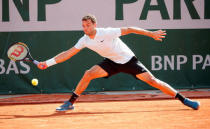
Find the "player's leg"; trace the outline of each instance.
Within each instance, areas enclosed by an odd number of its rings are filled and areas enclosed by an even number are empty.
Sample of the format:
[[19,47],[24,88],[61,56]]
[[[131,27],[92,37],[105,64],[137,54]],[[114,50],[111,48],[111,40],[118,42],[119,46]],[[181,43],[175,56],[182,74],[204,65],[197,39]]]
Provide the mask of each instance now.
[[108,75],[108,74],[104,69],[103,70],[100,66],[96,65],[94,66],[90,69],[85,72],[82,78],[78,84],[74,93],[78,95],[82,95],[81,94],[87,87],[91,80],[98,78],[104,77]]
[[169,95],[179,99],[181,102],[187,106],[188,106],[196,110],[199,108],[200,103],[196,101],[193,101],[189,99],[184,97],[184,96],[179,93],[173,88],[168,84],[156,78],[148,71],[149,72],[140,73],[142,74],[137,74],[136,77],[141,80],[156,88],[161,90],[163,92]]
[[159,80],[155,78],[147,68],[135,57],[134,57],[132,58],[131,58],[129,62],[123,65],[122,69],[119,69],[123,72],[130,74],[136,77],[136,78],[146,82],[147,83],[153,86],[154,87],[159,89],[165,93],[171,96],[174,96],[175,97],[177,93],[178,92],[166,83]]
[[163,92],[169,95],[179,99],[181,102],[190,107],[194,109],[198,109],[199,107],[199,102],[195,101],[193,101],[184,97],[184,96],[179,93],[173,88],[168,84],[154,77],[148,69],[135,57],[133,57],[129,62],[123,65],[120,69],[121,72],[124,72],[130,74],[134,76],[138,79],[143,81],[156,88],[161,90]]
[[145,73],[137,74],[136,76],[137,78],[143,81],[156,88],[169,95],[175,97],[177,93],[177,91],[168,84],[156,78],[149,72],[143,72]]
[[62,105],[59,107],[55,109],[58,111],[63,111],[70,110],[74,108],[73,105],[76,100],[81,94],[88,86],[91,81],[92,80],[98,78],[104,77],[108,75],[108,74],[104,69],[103,70],[100,66],[96,65],[94,66],[90,69],[85,72],[82,78],[78,84],[75,91],[70,98],[69,101],[67,101]]

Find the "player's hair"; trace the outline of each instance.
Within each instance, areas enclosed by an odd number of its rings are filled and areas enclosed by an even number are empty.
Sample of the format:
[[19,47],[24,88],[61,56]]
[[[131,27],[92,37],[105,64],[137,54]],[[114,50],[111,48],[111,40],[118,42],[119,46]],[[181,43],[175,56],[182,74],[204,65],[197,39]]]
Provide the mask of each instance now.
[[90,14],[87,15],[82,18],[82,22],[83,21],[91,20],[92,23],[96,23],[97,21],[96,22],[96,17],[94,15]]

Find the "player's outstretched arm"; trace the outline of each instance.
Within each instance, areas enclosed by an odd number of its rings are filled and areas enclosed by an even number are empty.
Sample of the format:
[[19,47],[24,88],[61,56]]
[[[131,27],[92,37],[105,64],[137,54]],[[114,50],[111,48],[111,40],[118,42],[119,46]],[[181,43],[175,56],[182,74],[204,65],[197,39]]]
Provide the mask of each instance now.
[[47,68],[58,63],[61,63],[69,59],[73,56],[77,54],[77,53],[81,50],[74,47],[70,48],[69,50],[62,52],[54,57],[46,61],[42,62],[41,62],[36,66],[40,69],[42,69],[42,70]]
[[138,35],[143,35],[153,38],[155,40],[162,41],[163,38],[165,38],[166,32],[167,31],[160,30],[154,31],[150,31],[143,29],[135,27],[125,27],[121,28],[121,35],[126,35],[131,33],[140,34]]

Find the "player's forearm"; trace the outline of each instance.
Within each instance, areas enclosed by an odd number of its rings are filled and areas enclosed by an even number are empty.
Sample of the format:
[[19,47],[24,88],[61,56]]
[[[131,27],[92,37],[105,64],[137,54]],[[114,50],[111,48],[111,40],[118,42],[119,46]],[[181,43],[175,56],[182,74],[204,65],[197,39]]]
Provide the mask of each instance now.
[[69,59],[80,51],[80,50],[73,47],[73,48],[70,49],[66,51],[62,52],[54,57],[46,61],[46,63],[48,67],[54,65],[58,63],[61,63]]
[[65,51],[59,54],[54,57],[56,63],[61,63],[69,59],[73,56],[72,54],[70,55],[67,54],[67,51]]
[[61,63],[69,59],[73,56],[79,52],[79,50],[73,47],[73,48],[70,49],[61,53],[54,57],[54,58],[56,62],[57,63]]
[[153,37],[153,32],[151,31],[146,30],[141,28],[135,27],[129,27],[125,28],[125,30],[124,35],[132,33],[136,34],[143,35],[150,37]]

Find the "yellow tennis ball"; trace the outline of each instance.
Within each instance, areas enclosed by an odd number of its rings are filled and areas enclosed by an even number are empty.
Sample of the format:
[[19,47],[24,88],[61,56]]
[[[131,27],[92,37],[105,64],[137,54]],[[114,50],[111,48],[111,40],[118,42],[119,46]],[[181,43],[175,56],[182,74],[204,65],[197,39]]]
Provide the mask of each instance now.
[[33,86],[37,86],[38,84],[38,79],[32,79],[32,81],[31,82]]

